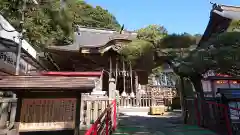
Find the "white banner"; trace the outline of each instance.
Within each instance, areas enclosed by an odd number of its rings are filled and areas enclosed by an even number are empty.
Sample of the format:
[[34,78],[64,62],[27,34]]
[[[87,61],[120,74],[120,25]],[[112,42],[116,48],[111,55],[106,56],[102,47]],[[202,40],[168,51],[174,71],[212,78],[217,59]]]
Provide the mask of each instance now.
[[[5,72],[10,74],[14,74],[15,73],[16,61],[16,54],[13,52],[0,52],[0,69]],[[20,74],[25,74],[27,73],[27,69],[31,67],[30,66],[25,60],[21,59],[20,60]],[[4,45],[0,44],[0,50],[7,49]]]

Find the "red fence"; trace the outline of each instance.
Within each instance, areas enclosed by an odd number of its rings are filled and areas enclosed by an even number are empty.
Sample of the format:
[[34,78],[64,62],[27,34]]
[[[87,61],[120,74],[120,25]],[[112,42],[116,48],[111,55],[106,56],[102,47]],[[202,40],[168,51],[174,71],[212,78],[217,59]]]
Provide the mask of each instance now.
[[116,129],[117,123],[116,101],[117,100],[113,100],[111,104],[109,105],[108,106],[102,113],[99,117],[85,134],[86,135],[99,135],[97,134],[104,135],[110,135],[112,131],[113,132]]
[[229,114],[229,107],[227,105],[218,103],[216,102],[210,101],[206,101],[206,115],[203,116],[205,116],[204,127],[205,127],[214,131],[218,133],[229,135],[233,135],[231,127],[231,124]]
[[[187,115],[188,118],[187,123],[190,124],[198,124],[198,125],[216,132],[220,134],[221,135],[239,135],[240,133],[240,108],[231,107],[225,104],[222,104],[215,101],[205,101],[205,105],[197,100],[198,99],[187,99],[185,103],[186,103],[187,110],[186,110],[188,114]],[[199,111],[203,109],[204,107],[204,111]],[[202,121],[203,117],[204,115],[204,121]]]

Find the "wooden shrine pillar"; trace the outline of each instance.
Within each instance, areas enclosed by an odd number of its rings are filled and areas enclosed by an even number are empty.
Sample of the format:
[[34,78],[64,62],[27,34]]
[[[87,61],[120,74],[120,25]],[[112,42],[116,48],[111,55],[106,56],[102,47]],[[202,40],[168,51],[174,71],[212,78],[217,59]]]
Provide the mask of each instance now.
[[126,62],[122,61],[123,69],[122,74],[123,72],[123,91],[121,95],[122,97],[126,97],[127,96],[126,91],[126,76],[125,63]]
[[125,63],[123,59],[122,62],[122,66],[123,72],[122,70],[123,80],[123,92],[121,93],[121,97],[123,100],[122,99],[123,103],[123,106],[126,106],[127,104],[127,100],[126,87],[126,76]]

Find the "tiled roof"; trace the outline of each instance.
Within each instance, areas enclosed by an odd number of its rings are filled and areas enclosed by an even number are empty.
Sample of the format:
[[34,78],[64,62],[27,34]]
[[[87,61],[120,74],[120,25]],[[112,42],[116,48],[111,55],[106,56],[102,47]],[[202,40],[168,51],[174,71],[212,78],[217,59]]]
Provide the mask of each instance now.
[[[198,44],[198,46],[200,46],[210,38],[213,33],[218,33],[225,32],[228,28],[230,24],[231,20],[240,20],[240,7],[234,6],[229,6],[223,5],[213,4],[213,7],[210,13],[210,19],[203,35],[201,39]],[[220,22],[222,23],[217,23]]]
[[218,6],[218,7],[212,11],[214,12],[221,16],[229,19],[238,20],[240,19],[240,7],[235,6],[219,5]]
[[73,90],[71,89],[77,90],[81,92],[82,91],[91,90],[95,87],[94,80],[93,78],[81,77],[73,77],[55,76],[2,76],[0,80],[0,89],[3,90],[28,90],[32,89],[32,90],[36,89],[45,90]]
[[[213,35],[223,33],[228,31],[239,31],[239,28],[235,29],[237,30],[234,29],[236,27],[240,27],[238,26],[234,26],[234,28],[233,28],[231,26],[233,22],[238,21],[240,20],[240,7],[236,6],[231,6],[223,5],[213,4],[213,7],[210,13],[210,19],[207,26],[205,31],[199,43],[198,42],[198,47],[199,47],[205,44],[212,36]],[[240,72],[239,71],[238,66],[230,68],[226,73],[232,75],[239,76]]]
[[80,47],[85,47],[89,46],[100,47],[104,45],[110,41],[110,40],[118,38],[121,39],[132,39],[136,38],[136,33],[132,32],[124,32],[123,34],[119,34],[119,32],[111,30],[94,29],[90,28],[85,28],[79,27],[79,36],[76,31],[75,36],[77,44],[79,44]]
[[68,76],[83,77],[87,77],[85,76],[92,77],[99,77],[104,73],[100,72],[58,72],[50,71],[48,72],[41,72],[41,75],[52,76]]
[[[79,32],[77,34],[77,32],[74,33],[75,37],[75,41],[72,45],[60,46],[49,46],[47,49],[53,50],[52,49],[56,50],[69,51],[79,51],[79,48],[86,48],[84,47],[91,48],[97,48],[102,47],[108,43],[113,40],[132,40],[136,38],[137,34],[133,32],[127,32],[120,34],[116,31],[110,30],[94,29],[90,28],[79,28]],[[79,36],[78,34],[79,33]]]

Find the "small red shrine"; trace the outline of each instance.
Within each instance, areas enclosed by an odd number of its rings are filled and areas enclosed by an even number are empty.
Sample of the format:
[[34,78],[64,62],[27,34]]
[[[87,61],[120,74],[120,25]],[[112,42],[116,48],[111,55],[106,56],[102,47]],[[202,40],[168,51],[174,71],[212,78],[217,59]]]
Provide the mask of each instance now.
[[218,90],[218,89],[223,88],[229,89],[234,88],[240,88],[240,77],[233,77],[228,75],[220,74],[215,74],[217,75],[206,76],[202,81],[203,89],[206,94],[207,97],[215,97]]

